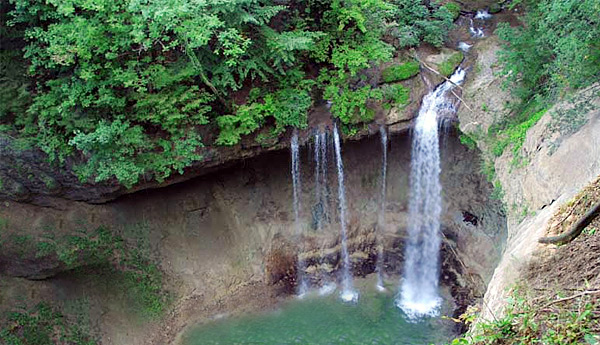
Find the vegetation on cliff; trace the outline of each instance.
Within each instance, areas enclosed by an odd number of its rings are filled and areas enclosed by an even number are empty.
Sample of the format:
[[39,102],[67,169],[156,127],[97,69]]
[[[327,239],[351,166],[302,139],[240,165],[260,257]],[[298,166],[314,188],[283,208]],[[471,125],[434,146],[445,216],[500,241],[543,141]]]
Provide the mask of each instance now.
[[346,124],[373,119],[366,102],[381,96],[360,72],[374,63],[390,60],[395,48],[414,46],[423,41],[440,47],[456,13],[455,7],[409,0],[318,0],[304,1],[240,0],[213,3],[178,1],[168,3],[149,1],[65,1],[12,0],[2,5],[2,44],[8,48],[1,54],[0,99],[0,132],[19,139],[19,145],[40,147],[54,163],[63,164],[74,156],[80,163],[74,169],[83,181],[102,181],[113,178],[127,186],[135,184],[142,175],[160,180],[202,158],[197,150],[206,143],[228,145],[239,142],[241,137],[265,126],[271,128],[271,136],[279,136],[287,126],[304,128],[307,124],[307,109],[323,94],[335,104],[333,114]]
[[[507,146],[512,145],[516,165],[522,161],[519,152],[528,129],[534,125],[551,105],[560,98],[600,80],[600,4],[594,0],[538,0],[513,1],[510,7],[524,6],[523,26],[511,26],[507,23],[500,23],[496,33],[505,44],[499,55],[499,61],[503,67],[502,74],[506,79],[507,85],[520,102],[514,105],[514,116],[491,127],[489,135],[494,138],[493,151],[494,156],[501,156]],[[570,115],[568,119],[558,119],[562,122],[571,122]]]
[[[600,224],[597,219],[581,237],[570,243],[557,249],[555,253],[532,262],[524,273],[524,279],[513,287],[504,314],[488,321],[480,321],[476,323],[473,331],[463,338],[455,339],[451,345],[545,344],[550,345],[581,344],[593,345],[600,343],[600,316],[597,310],[600,306],[599,271],[600,256],[598,250],[600,243],[600,235],[597,230]],[[477,310],[472,308],[458,320],[471,325],[476,319]],[[565,212],[558,212],[557,217],[563,217]]]
[[71,320],[55,308],[45,303],[41,303],[36,306],[26,310],[15,311],[11,313],[6,321],[9,326],[0,330],[0,344],[4,345],[63,344],[94,345],[98,344],[89,333],[89,325],[84,325],[82,320],[75,321]]
[[[477,308],[471,307],[458,321],[474,326],[473,332],[453,341],[452,345],[544,344],[552,345],[575,344],[587,344],[591,345],[600,343],[600,261],[600,218],[595,217],[572,242],[565,242],[560,246],[540,250],[522,272],[520,281],[513,286],[503,316],[496,315],[490,320],[477,321]],[[566,232],[591,210],[600,198],[600,176],[584,188],[572,199],[562,205],[555,213],[548,223],[546,233],[553,235]]]

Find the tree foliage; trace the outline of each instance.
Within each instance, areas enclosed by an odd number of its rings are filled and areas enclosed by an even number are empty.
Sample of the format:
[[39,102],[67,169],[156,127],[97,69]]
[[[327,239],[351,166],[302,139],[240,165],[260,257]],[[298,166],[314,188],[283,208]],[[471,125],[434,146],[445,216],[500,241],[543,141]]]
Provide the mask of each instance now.
[[553,96],[565,89],[576,89],[597,81],[600,74],[600,3],[595,0],[530,0],[525,2],[527,10],[523,26],[511,27],[506,23],[502,24],[497,31],[499,37],[506,43],[500,54],[500,59],[504,66],[504,73],[515,86],[516,95],[526,100],[536,94]]
[[[264,126],[272,126],[271,135],[278,136],[289,126],[304,128],[307,123],[307,113],[315,95],[325,94],[334,104],[334,115],[346,122],[364,121],[371,118],[366,101],[379,97],[380,92],[367,85],[356,85],[361,72],[375,63],[390,60],[395,46],[417,45],[421,40],[440,46],[453,17],[445,6],[410,0],[312,0],[286,3],[272,0],[193,1],[119,0],[10,0],[3,8],[8,26],[1,28],[21,43],[0,56],[3,68],[16,56],[23,59],[28,71],[4,68],[0,80],[3,87],[0,93],[0,130],[28,140],[47,153],[55,164],[64,164],[68,158],[78,157],[76,170],[82,180],[99,182],[115,178],[127,186],[137,183],[140,177],[162,179],[202,158],[200,132],[219,131],[215,144],[231,145]],[[315,80],[315,65],[331,77],[319,84]]]

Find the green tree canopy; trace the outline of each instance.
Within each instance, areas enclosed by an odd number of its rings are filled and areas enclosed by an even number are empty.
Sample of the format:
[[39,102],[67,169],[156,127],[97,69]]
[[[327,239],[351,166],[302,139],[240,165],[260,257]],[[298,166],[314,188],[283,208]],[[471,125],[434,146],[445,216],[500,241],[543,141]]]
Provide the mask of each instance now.
[[[353,89],[348,87],[361,71],[374,63],[389,60],[393,54],[392,40],[400,39],[400,46],[417,45],[421,40],[440,45],[452,20],[450,13],[444,6],[425,7],[424,2],[397,0],[315,0],[286,2],[271,0],[9,0],[8,30],[16,31],[24,47],[22,54],[2,52],[3,71],[11,70],[11,58],[21,56],[29,70],[16,73],[2,72],[2,99],[11,100],[0,107],[0,128],[42,149],[57,165],[74,156],[82,164],[75,169],[82,180],[102,181],[115,178],[127,186],[134,185],[143,174],[160,180],[202,158],[199,149],[204,143],[199,133],[219,132],[211,136],[217,144],[231,145],[264,126],[272,126],[272,136],[278,136],[288,126],[304,128],[316,89],[327,90],[326,94],[343,104],[336,107],[346,113],[333,113],[344,121],[357,120],[351,112],[358,112],[361,121],[368,120],[364,106],[367,99],[380,95],[369,88]],[[330,77],[316,80],[315,66]]]

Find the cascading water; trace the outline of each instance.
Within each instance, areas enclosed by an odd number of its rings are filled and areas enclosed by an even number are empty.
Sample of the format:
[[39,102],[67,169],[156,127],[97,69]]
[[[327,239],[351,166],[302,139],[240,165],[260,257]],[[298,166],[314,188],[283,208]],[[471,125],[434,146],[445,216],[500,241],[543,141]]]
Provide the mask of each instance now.
[[[470,19],[470,24],[471,24],[469,29],[471,33],[471,36],[475,38],[482,38],[486,36],[482,27],[476,27],[474,23],[473,19]],[[485,10],[478,10],[474,18],[477,20],[485,21],[493,17]]]
[[[298,134],[295,129],[291,141],[291,146],[292,168],[291,166],[293,189],[293,199],[294,221],[294,225],[297,236],[301,236],[302,228],[300,221],[300,198],[301,186],[300,173],[299,150]],[[305,263],[299,254],[297,266],[297,283],[298,281],[297,292],[298,296],[304,296],[308,289],[308,285],[305,272]]]
[[465,42],[459,42],[458,44],[458,48],[462,51],[464,52],[468,52],[472,46],[472,45]]
[[[315,161],[315,194],[317,202],[316,212],[316,230],[322,232],[324,229],[324,221],[328,221],[329,213],[328,183],[327,174],[328,165],[327,154],[327,135],[325,131],[321,130],[315,134],[315,147],[314,151]],[[325,256],[325,245],[326,241],[325,239],[320,248],[320,260],[319,262],[322,286],[319,290],[319,295],[328,295],[335,291],[336,287],[335,283],[331,281],[331,277],[323,259]]]
[[328,155],[327,146],[328,148],[327,134],[325,131],[321,131],[319,134],[321,146],[320,148],[321,170],[320,176],[323,182],[321,185],[321,202],[323,210],[323,220],[328,220],[330,216],[329,188],[328,181]]
[[317,206],[316,204],[315,217],[316,227],[318,231],[322,230],[324,217],[324,211],[322,187],[326,182],[322,183],[323,160],[322,153],[322,147],[325,144],[322,140],[321,132],[319,132],[314,135],[315,146],[314,147],[315,171],[315,195]]
[[477,38],[481,38],[485,37],[485,34],[482,28],[480,27],[476,27],[474,23],[473,19],[470,19],[470,27],[469,29],[472,37]]
[[476,12],[475,19],[479,19],[486,20],[492,18],[492,15],[486,10],[479,10]]
[[465,73],[460,67],[450,78],[452,83],[447,81],[425,96],[416,121],[413,140],[411,164],[408,239],[405,252],[404,276],[402,281],[400,294],[396,301],[397,306],[401,308],[410,319],[416,319],[426,316],[435,316],[439,311],[441,300],[438,290],[439,278],[439,254],[441,242],[440,233],[440,218],[442,207],[440,177],[440,162],[438,128],[438,115],[442,110],[455,111],[456,107],[448,106],[447,93],[464,79]]
[[341,151],[341,145],[337,125],[334,126],[334,144],[336,159],[336,163],[338,178],[338,189],[339,211],[341,229],[342,251],[342,288],[341,299],[347,302],[355,302],[358,298],[358,292],[353,289],[353,284],[352,277],[350,273],[350,260],[347,245],[347,220],[346,218],[347,208],[345,192],[344,173]]
[[384,260],[383,241],[383,237],[385,226],[386,189],[387,161],[387,133],[384,125],[380,126],[380,132],[382,148],[382,161],[381,184],[381,192],[378,222],[377,245],[377,251],[378,251],[376,264],[377,282],[377,288],[380,292],[385,290],[383,282],[383,266]]

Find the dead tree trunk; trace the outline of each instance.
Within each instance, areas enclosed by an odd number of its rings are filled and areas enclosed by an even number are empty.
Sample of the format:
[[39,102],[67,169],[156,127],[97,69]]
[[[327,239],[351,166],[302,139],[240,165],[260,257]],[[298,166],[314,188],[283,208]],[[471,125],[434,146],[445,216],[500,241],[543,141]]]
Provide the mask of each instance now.
[[564,244],[570,242],[580,235],[583,230],[592,222],[594,218],[600,214],[600,201],[599,201],[591,207],[576,223],[572,225],[569,231],[559,235],[550,237],[544,237],[539,239],[539,243],[554,244]]

